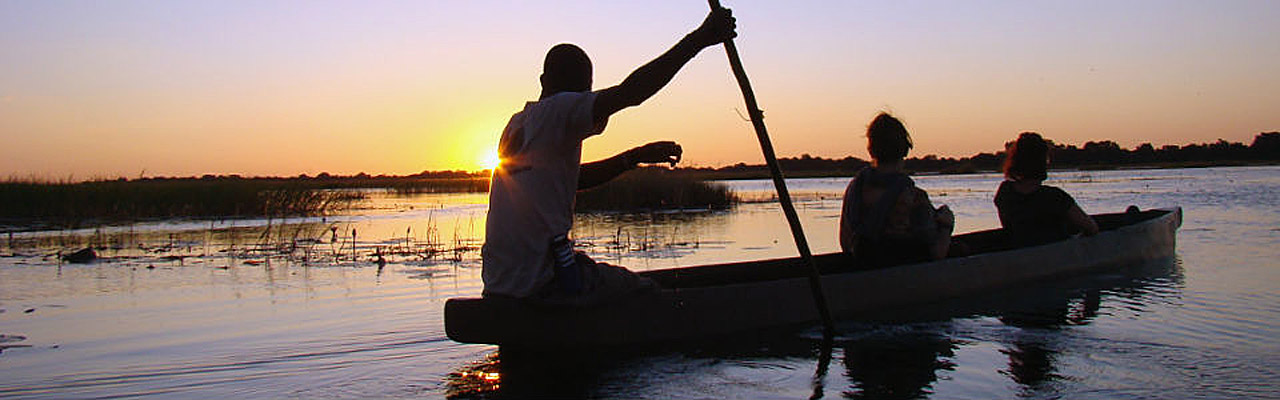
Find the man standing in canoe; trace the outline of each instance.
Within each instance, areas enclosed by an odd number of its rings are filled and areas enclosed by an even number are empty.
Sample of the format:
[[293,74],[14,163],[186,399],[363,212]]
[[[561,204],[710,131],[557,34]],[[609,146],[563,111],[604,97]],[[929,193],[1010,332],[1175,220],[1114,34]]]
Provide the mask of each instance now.
[[659,57],[633,71],[620,85],[592,92],[592,63],[584,51],[573,44],[557,44],[547,53],[541,78],[542,91],[537,101],[527,103],[523,110],[512,116],[499,142],[500,166],[494,170],[491,181],[485,243],[482,249],[484,295],[575,305],[597,304],[652,286],[652,283],[621,267],[596,262],[573,248],[567,235],[572,227],[575,191],[603,183],[641,163],[673,163],[679,161],[682,149],[672,141],[651,143],[593,163],[581,164],[581,141],[603,131],[611,114],[642,103],[664,87],[687,62],[703,49],[736,37],[734,19],[726,8],[711,12],[700,26]]

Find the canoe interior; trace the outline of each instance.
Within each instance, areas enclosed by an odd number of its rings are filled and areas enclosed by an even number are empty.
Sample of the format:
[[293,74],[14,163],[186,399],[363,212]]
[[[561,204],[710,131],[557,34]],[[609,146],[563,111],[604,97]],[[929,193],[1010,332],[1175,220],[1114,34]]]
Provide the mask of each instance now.
[[[798,257],[786,258],[645,271],[639,274],[655,280],[664,288],[673,289],[706,287],[794,278],[806,276],[808,272]],[[993,229],[957,235],[953,239],[966,245],[970,251],[965,256],[1008,250],[1013,248],[1002,229]],[[1106,231],[1156,218],[1172,211],[1154,209],[1138,212],[1099,214],[1093,215],[1101,230]],[[839,252],[814,255],[822,274],[877,269],[857,266],[850,256]]]

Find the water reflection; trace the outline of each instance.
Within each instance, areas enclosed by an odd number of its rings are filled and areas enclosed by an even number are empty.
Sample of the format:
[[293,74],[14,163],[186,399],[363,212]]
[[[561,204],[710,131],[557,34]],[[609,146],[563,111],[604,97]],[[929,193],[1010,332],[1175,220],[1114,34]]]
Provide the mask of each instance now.
[[[839,397],[857,399],[911,399],[931,397],[938,382],[946,380],[959,367],[958,352],[976,342],[997,342],[1006,360],[997,369],[1017,387],[1019,397],[1060,397],[1060,383],[1076,379],[1060,372],[1062,354],[1075,351],[1071,329],[1092,324],[1102,315],[1140,314],[1146,306],[1175,303],[1182,282],[1181,271],[1172,258],[1125,268],[1121,271],[1086,276],[939,304],[891,311],[839,324],[840,335],[825,344],[818,335],[759,333],[748,336],[691,344],[655,355],[594,354],[589,357],[519,353],[501,349],[449,375],[446,382],[451,398],[576,398],[620,395],[680,397],[681,389],[662,382],[634,377],[670,375],[673,370],[706,376],[718,375],[703,369],[729,368],[725,364],[782,365],[784,370],[810,371],[811,399],[825,398],[835,391]],[[764,368],[754,378],[764,379],[777,370]],[[974,321],[997,321],[997,325],[981,324],[975,329]],[[832,379],[843,379],[845,384],[834,385]],[[830,375],[833,366],[839,368],[840,374]]]
[[850,383],[849,388],[842,393],[844,397],[855,399],[911,399],[927,397],[931,392],[932,384],[938,380],[940,371],[954,370],[955,364],[952,359],[959,344],[946,334],[946,325],[928,326],[922,329],[911,329],[904,331],[886,331],[836,344],[843,350],[845,374]]
[[1059,304],[1046,304],[1037,309],[1011,311],[999,317],[1000,321],[1009,326],[1017,328],[1008,347],[999,351],[1008,357],[1008,369],[1000,372],[1022,386],[1022,395],[1040,395],[1042,391],[1052,391],[1052,387],[1044,384],[1064,377],[1055,373],[1056,369],[1055,362],[1059,352],[1055,350],[1058,346],[1056,332],[1065,326],[1086,325],[1096,318],[1101,307],[1101,290],[1095,288],[1086,289],[1076,298],[1063,298]]
[[1182,283],[1181,271],[1173,258],[1130,266],[1118,272],[1090,275],[1026,288],[1003,291],[992,295],[907,311],[886,322],[868,327],[872,333],[852,340],[839,341],[834,345],[843,349],[845,370],[850,383],[844,397],[908,399],[928,397],[940,374],[955,369],[955,351],[966,342],[951,331],[953,323],[966,319],[993,317],[1011,330],[1001,342],[1006,342],[1000,352],[1007,357],[1007,367],[999,372],[1019,386],[1019,397],[1058,397],[1056,382],[1072,378],[1057,373],[1059,354],[1071,343],[1064,343],[1064,329],[1091,324],[1108,307],[1140,312],[1147,303],[1167,304],[1177,297]]
[[1061,285],[1051,292],[1057,298],[1046,296],[1047,301],[1016,307],[1004,312],[999,320],[1008,326],[1017,328],[1005,349],[1000,351],[1008,357],[1008,369],[1001,372],[1020,386],[1019,396],[1040,398],[1060,396],[1056,382],[1073,378],[1059,373],[1059,360],[1064,348],[1071,346],[1063,340],[1070,337],[1060,332],[1071,327],[1092,324],[1104,310],[1103,297],[1109,297],[1116,307],[1141,312],[1150,303],[1167,303],[1180,294],[1174,290],[1181,286],[1182,276],[1175,260],[1171,258],[1137,265],[1125,275],[1103,276],[1096,280],[1082,282],[1074,289],[1069,285]]
[[573,399],[589,397],[601,374],[610,369],[617,360],[596,354],[573,354],[532,352],[507,348],[489,353],[484,358],[450,374],[446,382],[446,394],[448,398],[457,399],[483,398],[504,399],[552,398],[559,399]]

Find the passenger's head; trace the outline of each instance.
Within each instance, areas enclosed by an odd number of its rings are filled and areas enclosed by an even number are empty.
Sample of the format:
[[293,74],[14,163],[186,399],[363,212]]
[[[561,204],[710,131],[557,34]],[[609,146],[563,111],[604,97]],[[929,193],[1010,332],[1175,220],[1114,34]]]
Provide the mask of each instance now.
[[1024,179],[1043,180],[1047,178],[1047,170],[1049,151],[1049,143],[1037,133],[1025,132],[1019,135],[1018,139],[1007,148],[1007,153],[1004,164],[1004,173],[1006,178],[1016,180]]
[[904,159],[913,145],[910,137],[902,122],[887,113],[882,112],[873,119],[867,130],[868,150],[874,160],[878,162],[892,162]]
[[542,92],[544,96],[562,92],[581,92],[590,90],[592,83],[592,66],[591,61],[585,52],[576,45],[564,43],[552,47],[548,52],[544,61],[543,72],[541,76]]

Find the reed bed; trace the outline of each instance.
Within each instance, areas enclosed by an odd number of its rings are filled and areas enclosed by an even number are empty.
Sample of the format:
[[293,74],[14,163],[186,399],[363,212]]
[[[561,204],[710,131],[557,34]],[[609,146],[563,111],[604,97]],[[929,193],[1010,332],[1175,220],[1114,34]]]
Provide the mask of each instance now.
[[34,221],[62,226],[77,226],[89,221],[129,221],[181,217],[220,217],[299,216],[324,215],[347,207],[364,198],[364,194],[357,191],[325,189],[303,182],[283,180],[235,179],[156,179],[152,180],[120,180],[67,183],[31,181],[14,181],[0,182],[0,219],[17,222]]
[[431,193],[474,193],[487,192],[489,188],[489,177],[467,177],[465,178],[431,179],[407,179],[388,181],[383,185],[391,194],[406,196]]
[[[439,177],[251,178],[206,176],[202,178],[166,178],[102,180],[83,182],[62,182],[9,180],[0,182],[0,225],[7,226],[6,230],[69,228],[172,218],[202,218],[213,219],[270,217],[323,216],[352,208],[365,199],[369,189],[382,189],[393,195],[408,196],[427,193],[482,193],[488,190],[489,178],[478,176]],[[579,193],[577,211],[635,212],[677,209],[723,209],[732,206],[739,199],[726,187],[662,169],[651,168],[632,171],[597,188]]]
[[724,185],[711,183],[667,170],[655,168],[647,168],[631,171],[611,181],[597,187],[577,193],[576,210],[580,212],[591,212],[596,211],[619,212],[683,209],[727,209],[738,201],[738,197]]

